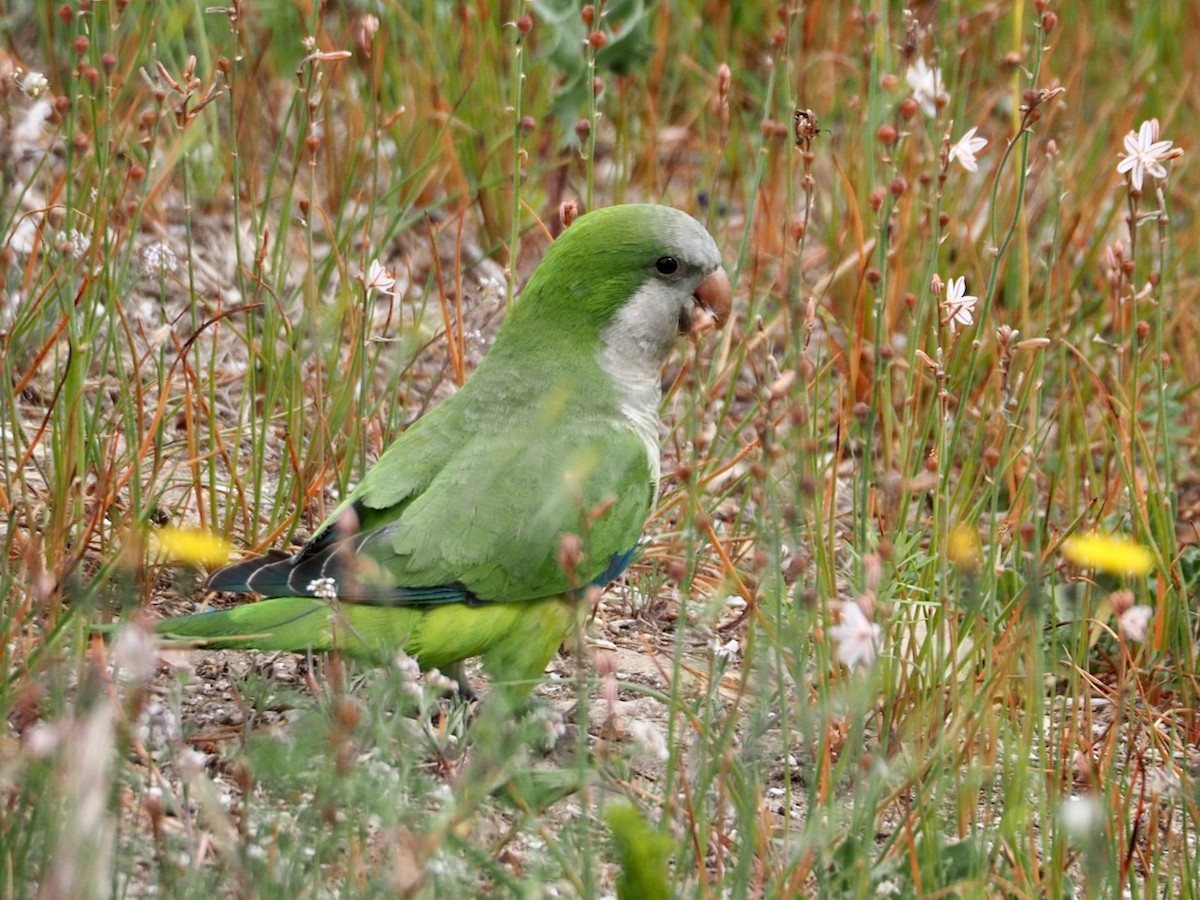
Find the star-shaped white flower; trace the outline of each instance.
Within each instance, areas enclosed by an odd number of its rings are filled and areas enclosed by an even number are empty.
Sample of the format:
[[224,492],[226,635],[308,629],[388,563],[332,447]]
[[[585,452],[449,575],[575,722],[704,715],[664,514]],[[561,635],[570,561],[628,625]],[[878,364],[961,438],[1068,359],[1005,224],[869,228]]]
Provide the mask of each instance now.
[[370,265],[365,284],[368,293],[372,291],[377,291],[381,293],[394,295],[396,287],[396,279],[378,260],[374,260]]
[[906,81],[921,109],[930,118],[936,117],[938,99],[948,103],[949,96],[942,87],[943,83],[940,72],[937,68],[930,68],[923,57],[918,57],[915,64],[909,67],[906,73]]
[[966,294],[965,277],[961,276],[956,279],[952,279],[948,282],[946,296],[943,304],[948,323],[952,334],[956,329],[956,325],[969,326],[973,324],[973,310],[978,300],[977,296]]
[[979,171],[976,156],[988,143],[988,139],[975,136],[978,128],[972,127],[950,148],[948,155],[948,161],[958,161],[963,168],[971,172]]
[[1155,118],[1143,122],[1137,133],[1129,132],[1124,139],[1125,155],[1118,164],[1117,171],[1121,174],[1128,173],[1133,187],[1138,192],[1142,191],[1146,172],[1159,180],[1167,178],[1167,172],[1162,163],[1183,154],[1182,149],[1173,147],[1173,141],[1159,139],[1159,121]]
[[830,628],[830,635],[835,642],[837,659],[848,668],[854,668],[859,664],[870,665],[876,657],[881,636],[881,628],[867,617],[857,602],[840,602],[841,623]]

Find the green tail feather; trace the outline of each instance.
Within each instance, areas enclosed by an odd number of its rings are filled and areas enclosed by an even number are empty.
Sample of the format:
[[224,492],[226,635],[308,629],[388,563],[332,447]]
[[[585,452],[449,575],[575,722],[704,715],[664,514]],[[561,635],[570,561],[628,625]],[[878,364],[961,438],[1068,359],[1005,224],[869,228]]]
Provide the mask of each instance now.
[[477,606],[454,604],[430,608],[389,607],[331,603],[317,598],[284,597],[243,604],[232,608],[164,620],[157,624],[157,633],[164,637],[198,642],[211,649],[255,649],[271,651],[334,651],[372,663],[387,662],[400,650],[417,659],[422,667],[452,671],[462,660],[482,655],[485,667],[512,702],[521,701],[541,677],[548,662],[575,627],[576,603],[559,597],[527,603],[496,603]]
[[241,649],[278,650],[296,652],[337,650],[347,655],[371,661],[405,647],[405,635],[395,636],[389,626],[408,624],[410,632],[417,614],[407,610],[385,610],[394,613],[409,614],[384,618],[377,622],[366,622],[361,607],[336,606],[318,598],[285,597],[244,604],[232,608],[165,620],[158,623],[157,632],[165,637],[195,640],[212,649]]

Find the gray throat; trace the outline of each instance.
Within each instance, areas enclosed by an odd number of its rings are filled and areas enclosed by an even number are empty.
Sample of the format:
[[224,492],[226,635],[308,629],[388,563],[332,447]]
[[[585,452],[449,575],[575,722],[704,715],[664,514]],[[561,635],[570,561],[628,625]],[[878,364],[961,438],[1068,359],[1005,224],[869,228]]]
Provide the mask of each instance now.
[[598,355],[598,362],[602,370],[611,378],[618,395],[620,410],[634,432],[644,444],[656,490],[660,473],[659,425],[658,412],[661,401],[660,371],[678,336],[678,314],[671,315],[672,304],[661,296],[662,290],[651,282],[636,293],[601,335],[602,345]]

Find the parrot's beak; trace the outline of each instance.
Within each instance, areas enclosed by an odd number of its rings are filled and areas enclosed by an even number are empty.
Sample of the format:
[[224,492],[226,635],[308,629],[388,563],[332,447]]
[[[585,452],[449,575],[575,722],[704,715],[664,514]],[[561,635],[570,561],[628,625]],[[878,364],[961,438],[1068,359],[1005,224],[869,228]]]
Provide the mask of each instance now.
[[714,327],[722,327],[729,318],[732,304],[732,288],[728,277],[723,268],[718,267],[699,284],[693,295],[699,308],[681,322],[681,330],[695,338]]

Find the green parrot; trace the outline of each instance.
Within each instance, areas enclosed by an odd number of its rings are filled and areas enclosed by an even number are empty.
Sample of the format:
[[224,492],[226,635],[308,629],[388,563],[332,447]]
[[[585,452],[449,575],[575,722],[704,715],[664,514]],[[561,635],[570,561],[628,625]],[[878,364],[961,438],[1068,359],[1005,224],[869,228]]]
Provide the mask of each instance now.
[[551,245],[505,321],[484,360],[461,389],[409,426],[302,548],[293,555],[277,551],[220,568],[205,583],[209,590],[256,592],[270,599],[159,622],[159,634],[201,642],[208,647],[331,651],[379,662],[403,649],[425,669],[437,667],[467,688],[460,663],[480,655],[486,670],[509,703],[524,700],[563,641],[575,630],[580,599],[590,585],[606,586],[628,566],[657,494],[660,471],[658,439],[661,369],[679,336],[703,322],[723,324],[731,308],[731,288],[714,239],[693,217],[667,206],[631,204],[601,209],[580,217]]

